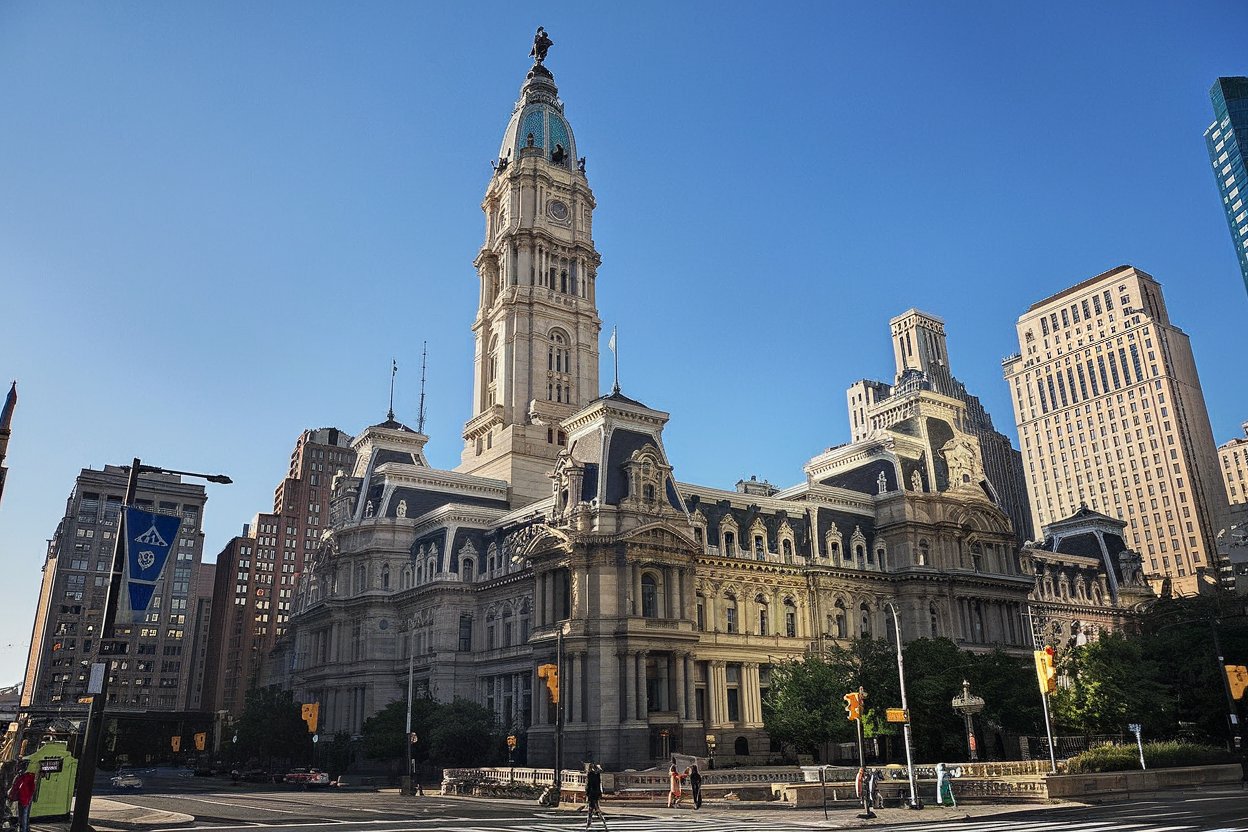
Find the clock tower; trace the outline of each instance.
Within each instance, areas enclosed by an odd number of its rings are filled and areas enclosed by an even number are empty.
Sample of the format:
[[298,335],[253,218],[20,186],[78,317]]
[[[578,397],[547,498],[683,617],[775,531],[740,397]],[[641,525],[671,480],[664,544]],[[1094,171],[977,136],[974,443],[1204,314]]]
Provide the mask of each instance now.
[[598,396],[598,337],[602,325],[596,310],[596,279],[600,258],[592,241],[592,217],[595,201],[551,72],[543,65],[550,39],[539,29],[533,52],[536,61],[529,71],[508,124],[482,205],[485,216],[485,241],[474,262],[480,282],[479,308],[473,326],[475,341],[473,415],[464,428],[465,445],[458,471],[508,481],[513,506],[520,506],[551,495],[549,473],[566,440],[560,422]]

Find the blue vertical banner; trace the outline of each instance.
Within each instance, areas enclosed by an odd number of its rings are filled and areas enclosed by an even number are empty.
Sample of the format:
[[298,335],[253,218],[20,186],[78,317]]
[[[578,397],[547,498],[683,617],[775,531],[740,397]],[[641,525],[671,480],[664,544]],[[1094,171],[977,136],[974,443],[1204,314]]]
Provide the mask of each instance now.
[[125,511],[127,584],[133,619],[136,623],[142,621],[150,603],[181,524],[181,518],[174,515],[157,514],[128,506]]

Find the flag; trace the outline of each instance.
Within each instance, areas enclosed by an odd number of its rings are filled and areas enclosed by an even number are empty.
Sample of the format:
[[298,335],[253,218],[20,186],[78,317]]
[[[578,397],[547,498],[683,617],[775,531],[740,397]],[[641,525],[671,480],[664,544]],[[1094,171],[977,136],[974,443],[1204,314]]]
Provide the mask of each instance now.
[[608,344],[608,348],[614,353],[616,351],[617,343],[617,329],[613,327],[613,332]]
[[136,622],[141,621],[148,607],[181,524],[181,518],[175,515],[156,514],[128,506],[125,510],[126,550],[126,564],[128,572],[128,591],[132,613]]

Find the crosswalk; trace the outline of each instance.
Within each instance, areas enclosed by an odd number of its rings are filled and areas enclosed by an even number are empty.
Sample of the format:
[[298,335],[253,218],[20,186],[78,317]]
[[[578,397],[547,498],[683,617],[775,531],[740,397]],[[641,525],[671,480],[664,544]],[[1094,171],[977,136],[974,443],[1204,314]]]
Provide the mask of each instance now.
[[[953,819],[918,823],[892,824],[883,819],[869,824],[893,832],[1042,832],[1248,832],[1248,823],[1212,828],[1188,816],[1179,821],[1161,817],[1152,822],[1135,819],[1111,820],[1066,820],[1014,819],[999,817],[984,817],[977,819]],[[773,819],[685,816],[675,817],[607,817],[606,832],[746,832],[786,832],[844,827],[842,823],[784,817]],[[584,816],[529,819],[513,829],[537,832],[567,832],[585,828]],[[474,827],[460,828],[460,832],[501,832],[498,825],[482,826],[478,829]],[[604,825],[596,818],[591,829],[602,830]]]
[[1136,819],[1075,821],[1071,820],[1051,821],[1041,821],[1037,819],[1012,819],[987,817],[977,820],[956,820],[928,823],[888,826],[889,832],[950,832],[955,829],[961,832],[1196,832],[1248,832],[1248,825],[1225,826],[1214,829],[1196,822],[1171,821],[1163,818],[1145,822]]

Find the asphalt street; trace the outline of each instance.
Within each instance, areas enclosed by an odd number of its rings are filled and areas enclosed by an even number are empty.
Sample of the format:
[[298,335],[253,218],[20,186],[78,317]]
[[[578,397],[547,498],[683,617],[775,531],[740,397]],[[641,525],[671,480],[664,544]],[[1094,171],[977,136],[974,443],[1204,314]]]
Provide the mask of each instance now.
[[[898,809],[881,810],[878,821],[860,821],[853,810],[839,809],[825,822],[822,811],[725,804],[704,806],[698,813],[690,809],[668,810],[656,804],[606,804],[606,828],[615,832],[652,832],[676,830],[695,832],[781,832],[787,830],[872,827],[892,830],[988,832],[1205,832],[1248,832],[1248,792],[1237,788],[1172,794],[1157,798],[1088,806],[1069,804],[1019,809],[977,806],[958,810],[930,808],[918,813]],[[585,814],[568,809],[550,810],[520,801],[498,801],[430,795],[422,798],[360,790],[302,791],[283,787],[231,786],[228,782],[195,779],[114,797],[132,804],[195,815],[195,828],[210,832],[246,832],[263,826],[266,832],[492,832],[563,832],[585,827]],[[151,832],[173,832],[180,827],[156,828]]]

